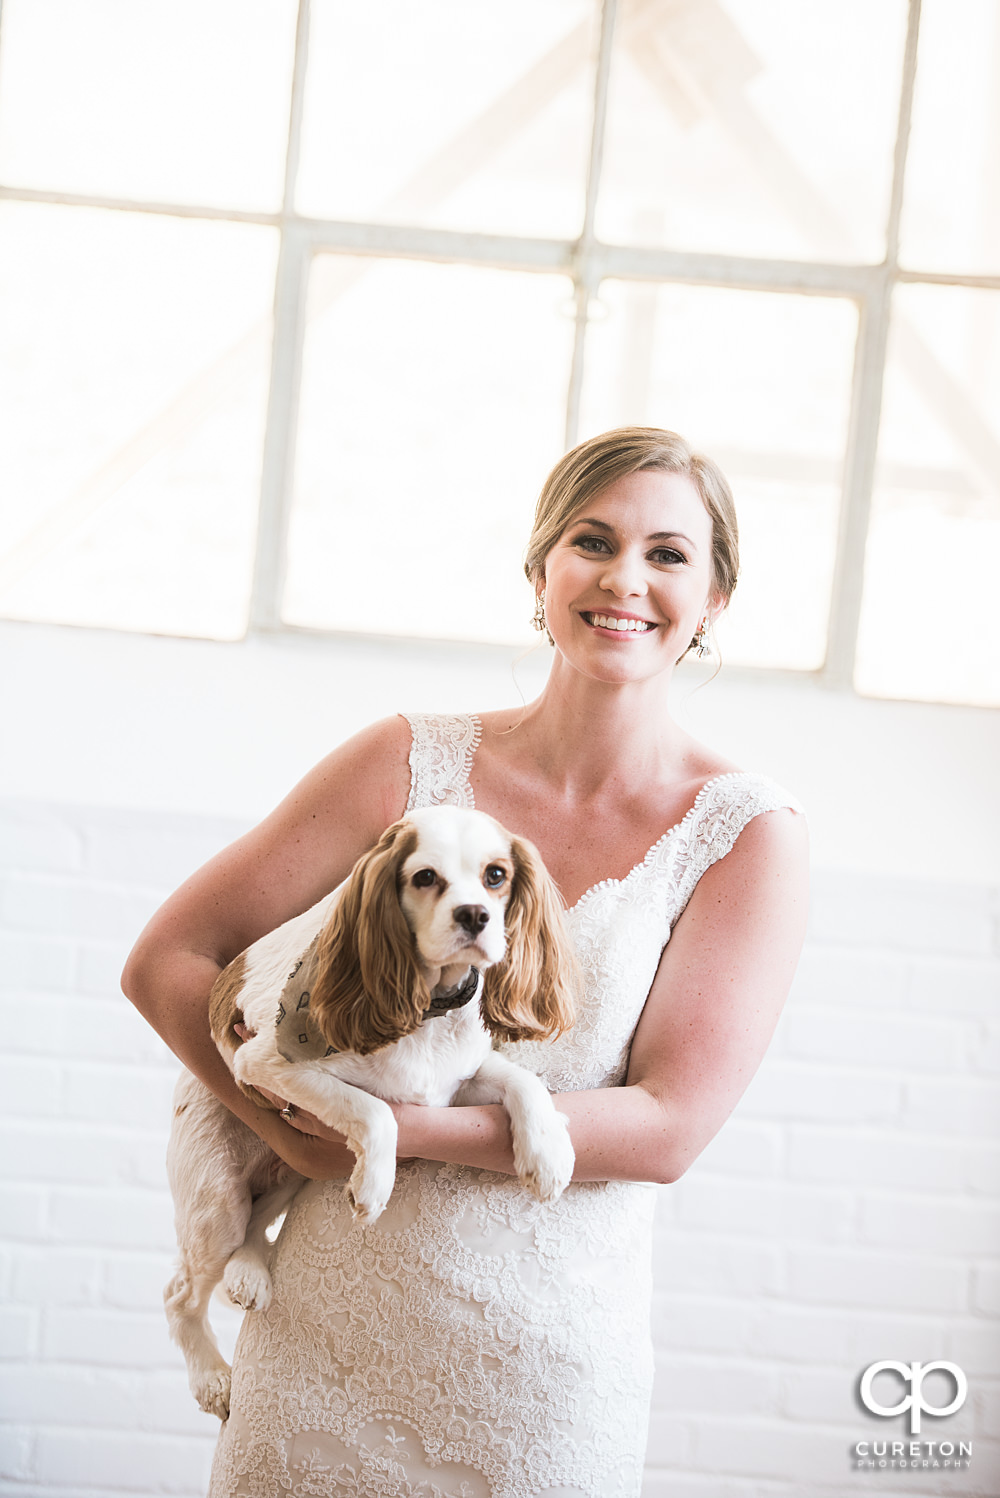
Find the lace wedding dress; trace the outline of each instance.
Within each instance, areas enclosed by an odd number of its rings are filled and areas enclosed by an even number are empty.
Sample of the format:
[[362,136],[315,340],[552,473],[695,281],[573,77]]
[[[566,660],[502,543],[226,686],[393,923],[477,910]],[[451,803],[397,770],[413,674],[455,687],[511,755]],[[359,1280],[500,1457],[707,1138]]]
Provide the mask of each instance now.
[[[340,1183],[310,1182],[295,1198],[275,1247],[273,1306],[245,1317],[234,1362],[231,1414],[220,1435],[210,1498],[328,1498],[637,1498],[641,1481],[652,1373],[650,1249],[655,1187],[627,1182],[572,1183],[557,1203],[541,1206],[511,1176],[419,1160],[400,1166],[389,1207],[373,1226],[355,1227]],[[626,1072],[629,1044],[664,947],[702,872],[729,851],[742,828],[761,812],[796,804],[774,784],[754,774],[734,773],[710,780],[683,821],[668,830],[624,880],[602,879],[567,914],[585,978],[576,1025],[560,1040],[503,1047],[556,1092],[619,1085]],[[440,803],[473,806],[469,775],[480,733],[476,718],[413,716],[410,808]]]

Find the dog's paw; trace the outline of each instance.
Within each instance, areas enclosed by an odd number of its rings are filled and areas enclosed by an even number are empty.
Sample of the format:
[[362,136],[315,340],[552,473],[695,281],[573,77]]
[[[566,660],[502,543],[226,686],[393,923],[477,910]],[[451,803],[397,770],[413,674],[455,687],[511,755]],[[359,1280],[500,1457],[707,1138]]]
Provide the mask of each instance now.
[[568,1131],[568,1119],[553,1109],[551,1119],[546,1119],[541,1127],[533,1126],[529,1138],[516,1142],[514,1165],[521,1184],[542,1202],[557,1200],[571,1180],[575,1162],[575,1155]]
[[376,1162],[369,1158],[359,1160],[345,1189],[345,1193],[355,1220],[360,1226],[374,1222],[384,1211],[392,1192],[395,1180],[395,1159],[391,1158],[385,1162]]
[[225,1421],[229,1416],[231,1384],[231,1371],[226,1363],[221,1366],[205,1370],[191,1376],[190,1387],[197,1403],[204,1412],[217,1416],[220,1420]]
[[360,1195],[350,1181],[344,1190],[355,1222],[360,1225],[367,1225],[376,1221],[384,1211],[389,1198],[362,1188]]
[[231,1256],[226,1266],[223,1277],[224,1287],[230,1299],[237,1305],[247,1310],[267,1310],[272,1299],[272,1281],[266,1268],[258,1259],[243,1255],[239,1250]]
[[364,1226],[376,1221],[385,1209],[386,1202],[370,1201],[366,1198],[359,1198],[349,1182],[345,1189],[345,1195],[351,1210],[355,1222],[359,1225]]

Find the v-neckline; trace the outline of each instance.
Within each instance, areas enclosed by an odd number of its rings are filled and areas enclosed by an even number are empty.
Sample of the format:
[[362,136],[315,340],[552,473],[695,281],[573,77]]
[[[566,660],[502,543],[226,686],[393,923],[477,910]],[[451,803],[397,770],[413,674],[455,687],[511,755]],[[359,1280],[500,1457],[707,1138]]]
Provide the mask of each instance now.
[[[586,889],[573,904],[565,906],[565,914],[570,915],[576,912],[590,896],[605,888],[623,886],[650,863],[667,840],[682,829],[698,810],[705,794],[713,786],[724,780],[745,775],[745,771],[722,772],[704,782],[687,812],[680,819],[665,830],[650,847],[642,858],[621,878],[608,877],[597,881]],[[475,729],[476,737],[471,756],[466,760],[464,784],[472,810],[476,808],[475,795],[471,780],[475,751],[480,741],[482,728],[481,721],[477,714],[468,714]]]
[[704,782],[691,806],[683,817],[666,829],[647,851],[643,857],[621,878],[610,877],[599,880],[587,888],[572,905],[566,905],[566,915],[575,913],[589,897],[606,888],[623,886],[652,863],[660,849],[691,820],[699,809],[706,792],[720,781],[740,776],[746,772],[736,771],[722,773]]

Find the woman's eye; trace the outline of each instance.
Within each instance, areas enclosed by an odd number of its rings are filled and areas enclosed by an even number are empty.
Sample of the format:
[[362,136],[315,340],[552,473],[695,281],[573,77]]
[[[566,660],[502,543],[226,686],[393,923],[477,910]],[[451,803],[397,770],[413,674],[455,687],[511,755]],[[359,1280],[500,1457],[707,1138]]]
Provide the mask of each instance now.
[[659,564],[664,565],[671,565],[684,564],[687,560],[682,554],[671,548],[659,548],[651,554],[653,559]]
[[492,888],[499,888],[506,880],[506,871],[500,866],[493,865],[486,868],[484,875],[484,882],[487,887]]
[[604,537],[596,536],[585,536],[576,537],[573,544],[584,550],[597,553],[608,549],[608,544]]
[[418,888],[427,888],[435,883],[437,877],[435,871],[429,868],[418,870],[412,877],[412,884]]

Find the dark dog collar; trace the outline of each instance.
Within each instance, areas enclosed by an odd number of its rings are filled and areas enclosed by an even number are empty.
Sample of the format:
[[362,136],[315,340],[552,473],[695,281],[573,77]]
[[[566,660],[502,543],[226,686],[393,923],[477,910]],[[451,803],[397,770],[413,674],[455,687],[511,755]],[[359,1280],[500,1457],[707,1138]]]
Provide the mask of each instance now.
[[475,995],[479,986],[480,973],[475,967],[471,967],[466,977],[460,985],[450,989],[435,988],[432,992],[430,1006],[423,1011],[422,1020],[463,1007],[468,1004]]

